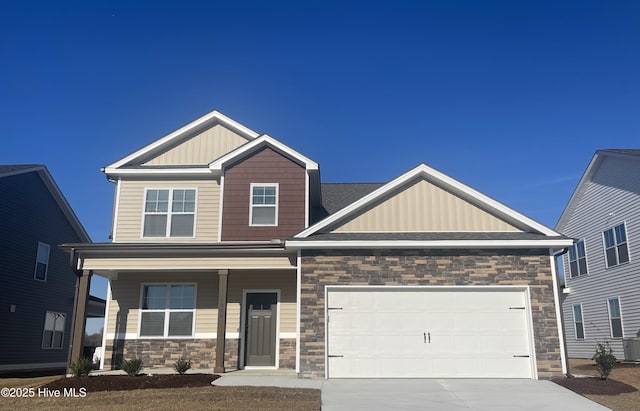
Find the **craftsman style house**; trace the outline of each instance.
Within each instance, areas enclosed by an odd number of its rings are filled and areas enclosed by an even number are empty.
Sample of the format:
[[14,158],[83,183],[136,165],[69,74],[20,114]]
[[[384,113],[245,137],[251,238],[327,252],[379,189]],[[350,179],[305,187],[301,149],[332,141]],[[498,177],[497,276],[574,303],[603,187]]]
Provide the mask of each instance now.
[[146,366],[170,366],[180,357],[190,358],[195,367],[220,371],[247,368],[293,369],[303,378],[394,377],[481,377],[546,378],[565,373],[557,281],[551,253],[572,245],[573,241],[430,167],[421,164],[386,184],[321,184],[318,163],[266,134],[258,134],[215,110],[103,169],[116,188],[112,244],[66,244],[77,268],[88,274],[95,270],[109,278],[103,368],[117,368],[122,360],[140,356]]
[[64,369],[67,363],[77,277],[69,265],[69,255],[57,247],[60,243],[71,242],[91,243],[88,235],[45,166],[36,164],[23,165],[0,165],[0,277],[3,283],[0,292],[0,372],[59,369]]
[[640,360],[640,260],[634,252],[640,242],[640,150],[598,150],[590,162],[555,228],[577,240],[563,257],[566,288],[563,308],[565,333],[569,357],[582,358],[592,358],[597,343],[608,342],[618,359]]

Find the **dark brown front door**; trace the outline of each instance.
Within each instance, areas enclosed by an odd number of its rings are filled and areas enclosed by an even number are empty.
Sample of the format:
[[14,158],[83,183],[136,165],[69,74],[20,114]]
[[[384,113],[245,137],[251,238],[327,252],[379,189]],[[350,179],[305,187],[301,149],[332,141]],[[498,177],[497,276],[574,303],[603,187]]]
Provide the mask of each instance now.
[[246,340],[245,347],[246,351],[245,364],[248,366],[275,366],[276,326],[277,293],[247,293],[246,300],[246,321],[245,336]]

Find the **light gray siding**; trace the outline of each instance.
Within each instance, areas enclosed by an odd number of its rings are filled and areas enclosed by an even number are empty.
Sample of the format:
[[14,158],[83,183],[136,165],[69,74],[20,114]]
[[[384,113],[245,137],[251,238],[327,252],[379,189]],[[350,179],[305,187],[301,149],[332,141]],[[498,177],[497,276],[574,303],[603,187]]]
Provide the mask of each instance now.
[[[608,298],[619,297],[623,324],[623,338],[640,337],[640,245],[640,161],[606,156],[586,188],[566,226],[561,230],[565,235],[585,240],[588,274],[570,279],[568,255],[564,255],[563,260],[566,284],[570,291],[563,303],[563,311],[565,322],[565,332],[569,357],[580,358],[592,358],[597,342],[610,342],[616,356],[620,359],[624,358],[622,339],[611,337],[607,303]],[[630,261],[610,268],[606,268],[603,238],[602,231],[625,222]],[[574,320],[572,308],[574,304],[582,304],[585,340],[577,340],[574,328]]]

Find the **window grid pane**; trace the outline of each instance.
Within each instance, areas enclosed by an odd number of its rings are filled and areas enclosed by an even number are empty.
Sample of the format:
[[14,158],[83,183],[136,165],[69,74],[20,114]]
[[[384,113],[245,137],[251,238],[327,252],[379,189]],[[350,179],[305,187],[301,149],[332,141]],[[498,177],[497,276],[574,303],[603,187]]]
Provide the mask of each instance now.
[[144,286],[143,297],[143,309],[166,309],[167,290],[165,285],[148,285]]

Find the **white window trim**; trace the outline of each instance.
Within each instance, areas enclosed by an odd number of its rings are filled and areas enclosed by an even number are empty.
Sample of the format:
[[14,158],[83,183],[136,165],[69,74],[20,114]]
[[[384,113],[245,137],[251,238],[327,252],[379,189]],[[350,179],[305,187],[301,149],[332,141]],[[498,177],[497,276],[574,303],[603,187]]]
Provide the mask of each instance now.
[[[573,320],[574,328],[574,332],[575,340],[577,341],[586,340],[586,334],[584,324],[584,312],[583,308],[582,303],[577,303],[579,304],[573,304],[572,307]],[[577,328],[577,320],[575,314],[575,306],[579,306],[580,307],[582,330],[583,337],[581,338],[578,337]]]
[[[170,188],[164,187],[149,187],[144,189],[142,205],[142,213],[140,237],[142,239],[164,238],[183,239],[196,238],[197,217],[198,211],[198,189],[195,187],[187,187],[183,188],[179,187]],[[167,218],[167,223],[165,229],[165,236],[145,236],[144,233],[145,220],[147,215],[146,208],[146,202],[147,192],[151,190],[169,190]],[[195,204],[193,213],[186,213],[182,212],[178,213],[174,213],[170,210],[172,209],[173,190],[195,190]],[[193,235],[189,237],[187,236],[170,236],[171,228],[171,219],[174,214],[179,215],[193,214],[194,218],[193,227]],[[162,213],[149,213],[149,215],[165,215]]]
[[[249,200],[249,226],[256,227],[278,227],[279,201],[279,183],[250,183]],[[275,193],[276,201],[275,205],[253,205],[253,191],[254,187],[275,187]],[[275,219],[274,224],[253,224],[253,207],[260,207],[264,208],[271,207],[275,207]]]
[[[617,223],[602,231],[601,235],[602,239],[604,257],[605,267],[607,269],[614,268],[631,262],[631,256],[629,244],[629,233],[626,225],[626,221],[622,221],[624,222]],[[619,244],[616,242],[613,248],[615,248],[616,258],[617,263],[613,265],[608,265],[607,254],[607,249],[605,236],[605,232],[611,230],[613,231],[614,238],[614,242],[617,241],[615,235],[615,228],[621,225],[625,226],[624,227],[626,240],[624,244],[626,244],[628,257],[628,261],[621,263],[620,264],[620,260],[617,248]]]
[[[576,259],[577,267],[578,271],[577,275],[573,276],[571,270],[571,263],[572,261],[570,257],[570,253],[568,251],[567,254],[568,263],[569,279],[573,279],[589,275],[589,262],[587,250],[586,241],[583,237],[575,243],[570,247],[575,247]],[[580,274],[579,264],[580,258],[578,255],[577,243],[581,241],[583,243],[584,247],[586,271],[584,274]]]
[[[64,313],[53,311],[48,311],[48,309],[45,313],[45,322],[43,326],[43,331],[42,335],[41,348],[47,350],[62,350],[64,347],[65,332],[66,324],[66,313]],[[47,331],[46,326],[46,319],[49,314],[59,315],[65,318],[64,319],[62,330],[61,345],[60,347],[45,347],[45,332]],[[56,323],[54,319],[54,329],[49,331],[55,332],[55,327]]]
[[[622,307],[621,300],[619,296],[615,297],[607,298],[606,302],[608,314],[608,320],[610,331],[610,338],[620,339],[624,338],[624,327]],[[611,313],[609,302],[611,300],[618,300],[618,308],[620,312],[620,323],[622,335],[619,337],[614,337],[613,334],[612,318]]]
[[[197,283],[189,282],[147,282],[145,283],[141,283],[140,292],[137,330],[139,339],[195,339],[195,326],[197,318]],[[190,285],[194,286],[194,309],[172,309],[168,308],[162,309],[143,309],[144,286],[159,285],[166,286],[168,291],[170,286],[177,285]],[[193,312],[193,317],[191,335],[187,336],[168,336],[169,326],[169,314],[172,312]],[[164,322],[163,336],[141,336],[142,312],[161,312],[165,313]],[[166,296],[166,303],[165,307],[168,307],[170,292],[167,291]]]
[[[37,281],[46,282],[48,277],[48,271],[50,260],[50,245],[46,243],[39,241],[36,251],[36,255],[34,267],[34,274],[33,278]],[[38,252],[41,246],[46,247],[47,253],[46,262],[42,262],[38,260]],[[45,268],[44,279],[37,278],[37,273],[38,263],[45,263],[46,267]]]

